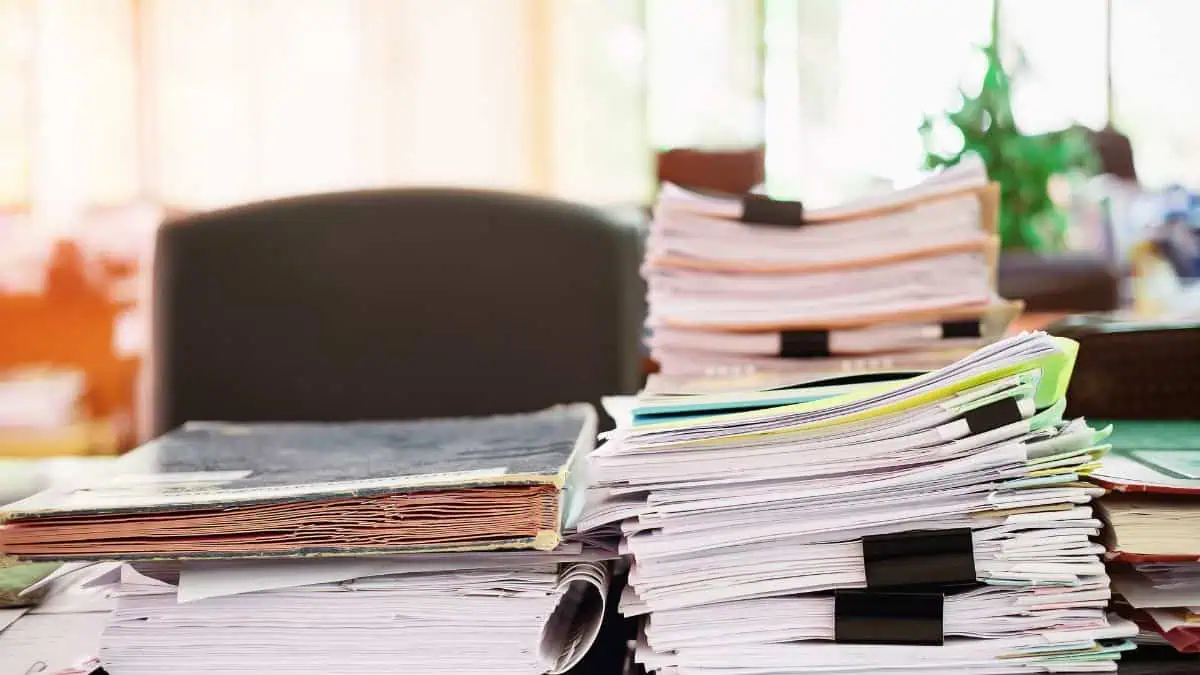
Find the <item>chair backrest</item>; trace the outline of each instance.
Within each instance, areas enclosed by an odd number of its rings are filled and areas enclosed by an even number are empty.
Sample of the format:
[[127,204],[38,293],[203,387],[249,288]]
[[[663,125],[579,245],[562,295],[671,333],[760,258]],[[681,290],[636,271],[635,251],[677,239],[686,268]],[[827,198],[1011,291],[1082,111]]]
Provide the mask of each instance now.
[[598,401],[600,395],[634,391],[638,387],[640,326],[644,316],[644,287],[637,274],[641,241],[636,227],[584,206],[535,197],[454,189],[406,189],[318,195],[256,204],[192,216],[164,225],[158,236],[155,269],[154,433],[197,419],[243,421],[347,420],[485,414],[530,410],[566,401]]
[[661,152],[657,155],[656,176],[659,182],[670,182],[685,187],[718,191],[733,194],[746,194],[765,180],[765,150],[761,147],[738,149],[714,150],[679,148]]

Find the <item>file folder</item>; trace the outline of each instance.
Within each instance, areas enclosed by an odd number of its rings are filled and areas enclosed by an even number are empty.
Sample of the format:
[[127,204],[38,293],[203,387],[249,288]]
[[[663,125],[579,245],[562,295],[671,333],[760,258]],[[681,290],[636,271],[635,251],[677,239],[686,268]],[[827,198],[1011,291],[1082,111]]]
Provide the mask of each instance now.
[[589,404],[575,404],[533,413],[479,418],[333,424],[297,423],[256,424],[192,423],[151,442],[123,458],[123,472],[94,485],[44,492],[4,508],[5,527],[0,528],[0,553],[33,560],[177,558],[334,555],[535,548],[549,551],[559,544],[569,513],[568,473],[575,459],[584,455],[593,444],[597,417]]

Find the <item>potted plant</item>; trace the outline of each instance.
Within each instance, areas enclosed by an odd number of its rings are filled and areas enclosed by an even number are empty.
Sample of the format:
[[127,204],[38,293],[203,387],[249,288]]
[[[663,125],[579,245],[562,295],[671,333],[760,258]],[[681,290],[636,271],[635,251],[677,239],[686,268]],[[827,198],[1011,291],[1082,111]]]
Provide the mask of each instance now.
[[1001,186],[999,232],[1002,248],[1038,252],[1060,251],[1064,247],[1067,224],[1065,217],[1051,198],[1050,178],[1078,169],[1091,170],[1095,165],[1095,156],[1086,130],[1074,128],[1049,134],[1029,135],[1022,133],[1015,123],[1011,95],[1013,75],[1025,66],[1022,56],[1012,74],[1004,65],[1000,52],[999,0],[993,3],[990,44],[981,48],[987,65],[978,94],[972,96],[961,90],[961,106],[944,114],[944,118],[962,134],[963,144],[957,152],[946,154],[936,152],[934,140],[935,119],[927,116],[920,128],[926,151],[925,166],[932,169],[956,164],[964,155],[977,154],[986,165],[989,177]]

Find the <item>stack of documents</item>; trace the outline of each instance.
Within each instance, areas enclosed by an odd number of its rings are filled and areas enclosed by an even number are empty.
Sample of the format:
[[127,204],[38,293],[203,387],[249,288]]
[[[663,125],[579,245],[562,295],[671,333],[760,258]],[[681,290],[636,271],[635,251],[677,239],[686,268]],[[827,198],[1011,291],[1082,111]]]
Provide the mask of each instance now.
[[26,559],[62,559],[253,556],[309,554],[368,554],[419,551],[535,548],[549,551],[559,545],[570,490],[566,490],[570,466],[593,446],[597,418],[594,410],[584,403],[534,413],[480,418],[334,424],[264,424],[191,423],[132,452],[121,461],[129,470],[95,484],[61,490],[53,488],[5,508],[6,527],[0,530],[0,549]]
[[1091,479],[1112,491],[1098,502],[1105,525],[1105,542],[1109,549],[1113,587],[1121,601],[1120,610],[1148,631],[1156,633],[1181,652],[1200,653],[1200,421],[1143,421],[1116,421],[1112,450]]
[[1110,588],[1090,502],[1104,491],[1081,480],[1107,451],[1107,430],[1062,417],[1076,343],[1042,334],[1026,334],[994,343],[945,368],[918,377],[863,383],[843,394],[730,413],[728,401],[650,422],[634,413],[591,454],[592,490],[580,522],[581,530],[619,520],[625,536],[622,547],[634,560],[621,611],[645,618],[639,660],[661,672],[734,672],[743,675],[789,672],[1029,672],[1109,670],[1138,629],[1130,622],[1106,614]]
[[115,608],[92,655],[115,674],[354,673],[488,673],[522,675],[562,672],[580,661],[600,631],[609,585],[608,551],[587,546],[598,534],[574,537],[586,480],[583,461],[594,442],[596,412],[578,403],[527,414],[480,418],[334,424],[263,424],[191,423],[125,456],[121,472],[83,486],[47,491],[7,508],[8,525],[0,529],[1,551],[31,560],[106,558]]
[[231,563],[203,561],[186,564],[179,570],[127,565],[116,588],[117,607],[101,639],[100,660],[110,672],[124,675],[260,673],[276,672],[300,675],[403,673],[490,673],[520,675],[563,672],[579,662],[600,630],[608,584],[608,568],[601,562],[582,562],[578,553],[513,553],[415,555],[399,558]]
[[650,345],[652,355],[667,375],[724,373],[730,370],[780,370],[818,374],[880,369],[931,370],[963,357],[981,345],[1002,336],[1020,307],[997,299],[995,285],[997,195],[981,162],[968,161],[909,189],[832,208],[806,210],[798,202],[782,202],[755,195],[737,199],[702,195],[668,183],[662,187],[655,210],[643,274],[648,282]]

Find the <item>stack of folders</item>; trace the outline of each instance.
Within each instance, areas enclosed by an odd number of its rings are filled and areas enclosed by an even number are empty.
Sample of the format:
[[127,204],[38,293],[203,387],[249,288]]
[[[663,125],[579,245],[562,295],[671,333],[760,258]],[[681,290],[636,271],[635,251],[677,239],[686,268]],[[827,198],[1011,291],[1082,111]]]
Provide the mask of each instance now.
[[1106,525],[1105,538],[1109,547],[1110,571],[1120,611],[1136,621],[1147,634],[1157,636],[1183,653],[1200,653],[1200,421],[1114,421],[1113,450],[1091,479],[1112,491],[1099,501],[1100,511]]
[[607,552],[568,540],[581,509],[584,472],[577,469],[594,443],[597,415],[589,405],[578,404],[527,414],[481,418],[335,424],[189,424],[125,456],[123,473],[90,486],[45,492],[8,507],[0,539],[2,552],[31,560],[107,559],[126,562],[112,586],[118,603],[100,641],[100,662],[113,673],[448,673],[536,674],[565,671],[580,660],[600,629],[615,541]]
[[1090,501],[1103,491],[1081,479],[1106,451],[1107,431],[1061,417],[1076,344],[1039,333],[1004,339],[938,371],[903,380],[886,380],[806,402],[729,412],[723,402],[671,418],[613,414],[624,422],[592,454],[593,488],[579,525],[584,529],[619,520],[633,564],[621,611],[645,618],[638,658],[650,669],[665,673],[931,672],[946,673],[1092,672],[1112,670],[1137,626],[1105,612],[1110,593]]
[[647,280],[651,354],[666,375],[708,375],[756,369],[822,374],[864,370],[926,371],[947,365],[1002,335],[1021,307],[998,299],[995,288],[997,194],[981,162],[967,161],[915,187],[833,208],[805,210],[799,203],[774,200],[755,195],[737,199],[700,194],[669,184],[663,186],[654,212],[643,273]]

